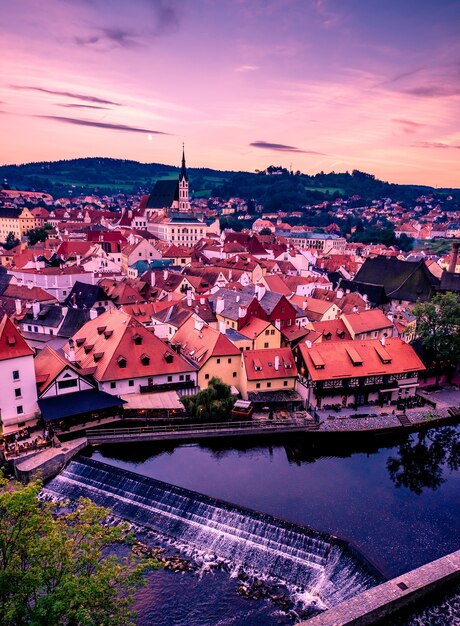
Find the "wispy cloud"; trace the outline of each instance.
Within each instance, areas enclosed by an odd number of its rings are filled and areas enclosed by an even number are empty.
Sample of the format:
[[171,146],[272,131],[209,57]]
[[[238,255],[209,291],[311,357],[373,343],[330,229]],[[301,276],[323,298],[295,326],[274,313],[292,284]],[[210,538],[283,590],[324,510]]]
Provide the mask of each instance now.
[[252,147],[271,150],[273,151],[301,153],[306,154],[323,155],[323,153],[315,151],[309,150],[303,150],[297,147],[283,144],[273,143],[268,142],[264,141],[256,141],[249,144]]
[[412,143],[412,147],[421,148],[434,149],[432,148],[443,149],[460,149],[460,145],[452,145],[441,142],[420,141],[413,144]]
[[394,118],[391,120],[401,126],[402,130],[406,133],[411,134],[416,132],[424,127],[426,125],[411,120],[398,118]]
[[113,47],[118,47],[128,49],[136,48],[142,45],[139,40],[139,36],[137,33],[121,28],[103,28],[99,30],[99,34],[84,36],[77,36],[73,39],[77,45],[84,47],[93,47],[108,44]]
[[251,65],[243,65],[238,67],[234,70],[237,72],[245,73],[246,72],[253,72],[259,70],[260,68],[259,66]]
[[85,126],[103,129],[121,131],[136,133],[144,133],[160,135],[171,135],[167,133],[150,129],[142,128],[120,124],[100,122],[76,118],[47,115],[38,115],[40,116],[35,116],[43,119],[47,119],[63,123],[74,125]]
[[57,106],[65,108],[78,109],[104,110],[110,110],[110,107],[99,106],[95,105],[91,105],[67,103],[58,103]]
[[72,92],[63,91],[48,89],[40,87],[30,86],[15,85],[11,85],[10,88],[17,90],[22,90],[33,91],[47,94],[73,98],[81,100],[85,102],[90,102],[98,104],[103,104],[117,106],[122,106],[121,104],[113,101],[108,100],[93,96]]

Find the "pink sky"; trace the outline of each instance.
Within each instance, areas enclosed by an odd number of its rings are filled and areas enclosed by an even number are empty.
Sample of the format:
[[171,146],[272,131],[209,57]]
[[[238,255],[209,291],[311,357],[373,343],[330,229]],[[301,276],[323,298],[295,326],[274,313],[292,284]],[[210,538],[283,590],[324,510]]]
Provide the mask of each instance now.
[[360,169],[394,182],[460,187],[460,39],[460,3],[456,0],[434,3],[430,0],[366,0],[109,0],[3,0],[0,28],[0,160],[1,164],[91,156],[102,156],[178,164],[183,140],[190,167],[255,170],[275,163],[310,173]]

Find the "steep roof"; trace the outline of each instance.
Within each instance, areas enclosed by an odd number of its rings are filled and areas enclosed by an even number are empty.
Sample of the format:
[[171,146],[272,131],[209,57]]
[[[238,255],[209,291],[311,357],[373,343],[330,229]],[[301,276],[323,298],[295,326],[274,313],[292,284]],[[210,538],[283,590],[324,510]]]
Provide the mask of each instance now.
[[171,341],[172,345],[180,345],[181,353],[185,355],[192,363],[195,363],[201,367],[210,357],[229,356],[239,356],[240,352],[238,348],[223,334],[206,324],[201,324],[196,325],[195,319],[189,318],[178,330]]
[[276,349],[264,349],[244,351],[242,354],[247,377],[248,380],[257,380],[274,379],[296,377],[298,373],[293,356],[292,352],[290,348],[278,348]]
[[39,393],[43,393],[52,383],[61,372],[67,368],[71,369],[80,375],[81,375],[75,367],[69,361],[50,346],[46,345],[44,349],[40,351],[34,360],[34,363],[37,386]]
[[[97,318],[89,321],[73,336],[75,349],[75,359],[82,369],[94,368],[94,378],[99,381],[108,381],[194,371],[194,368],[139,322],[129,315],[123,312],[112,308]],[[65,352],[69,354],[69,343],[64,348]]]
[[147,203],[147,208],[170,208],[174,201],[179,201],[179,181],[176,179],[168,179],[164,180],[157,180],[149,196]]
[[0,361],[32,355],[34,352],[30,347],[8,317],[4,315],[0,323]]
[[355,282],[383,286],[389,298],[414,302],[418,300],[425,301],[431,298],[433,291],[433,286],[439,284],[439,280],[429,272],[423,260],[418,262],[412,262],[402,261],[394,257],[378,256],[374,258],[367,258],[355,277]]

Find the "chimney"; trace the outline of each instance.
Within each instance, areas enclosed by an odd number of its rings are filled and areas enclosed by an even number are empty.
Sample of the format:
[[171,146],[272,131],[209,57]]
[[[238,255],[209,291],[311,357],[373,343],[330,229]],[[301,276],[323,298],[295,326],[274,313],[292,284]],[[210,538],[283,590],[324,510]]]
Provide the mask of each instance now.
[[207,300],[203,297],[200,297],[200,305],[205,305],[206,301]]
[[240,318],[244,318],[247,314],[247,307],[243,305],[241,306],[239,306],[238,317]]
[[16,315],[20,315],[22,311],[22,303],[20,299],[16,297],[15,302],[15,311]]
[[312,342],[310,340],[306,340],[305,342],[305,346],[306,345],[308,349],[311,349],[312,345]]
[[215,310],[216,314],[221,314],[225,307],[225,300],[223,296],[218,296],[216,302]]
[[337,289],[337,293],[336,291],[337,297],[338,299],[342,299],[344,297],[344,293],[343,290],[339,289]]
[[61,310],[62,314],[65,319],[66,316],[68,311],[68,307],[62,307]]
[[236,302],[239,303],[240,299],[240,295],[236,295]]
[[154,287],[155,285],[156,276],[155,271],[152,270],[151,273],[151,286]]
[[280,319],[276,319],[274,323],[275,327],[279,330],[281,330],[281,321]]
[[381,339],[380,341],[382,346],[384,347],[385,345],[385,341],[386,339],[385,334]]
[[89,311],[90,320],[93,320],[97,318],[98,317],[98,313],[96,309],[95,308],[91,308]]
[[75,361],[75,352],[74,341],[71,337],[69,340],[68,359],[71,363],[74,363]]
[[274,363],[274,367],[277,372],[279,369],[280,361],[279,356],[275,356]]
[[163,280],[166,281],[167,281],[169,273],[167,269],[166,268],[163,272]]
[[76,265],[79,266],[80,266],[81,260],[81,255],[77,254],[76,257]]
[[255,287],[255,293],[258,300],[259,301],[261,301],[264,296],[266,292],[266,288],[262,285],[261,284],[257,284]]
[[40,305],[39,303],[35,301],[32,305],[32,310],[34,319],[38,319],[37,318],[40,312]]
[[192,290],[188,289],[186,295],[187,306],[190,307],[192,306]]
[[204,325],[204,324],[203,320],[195,318],[194,322],[194,326],[195,330],[200,331],[201,331]]
[[454,242],[453,244],[452,242],[451,257],[448,272],[455,273],[458,260],[458,255],[460,246],[460,242]]
[[226,333],[226,324],[225,322],[221,320],[219,324],[219,331],[220,333],[225,335]]
[[393,323],[394,317],[394,315],[392,311],[389,311],[387,315],[388,318],[391,323]]

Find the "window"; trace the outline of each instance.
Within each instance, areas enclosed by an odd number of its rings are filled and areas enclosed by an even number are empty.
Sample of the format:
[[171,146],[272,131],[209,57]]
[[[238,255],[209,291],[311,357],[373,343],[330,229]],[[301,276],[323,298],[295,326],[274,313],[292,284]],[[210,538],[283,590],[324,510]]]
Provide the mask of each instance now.
[[285,387],[288,386],[288,382],[289,381],[285,380],[284,379],[283,384]]
[[267,342],[264,343],[264,348],[269,348],[269,343]]
[[28,330],[28,331],[32,331],[32,326],[30,325],[27,326]]
[[237,372],[233,372],[233,378],[236,378],[237,376]]
[[267,388],[271,388],[271,382],[267,382]]
[[221,361],[220,358],[217,358],[216,362],[218,363],[216,364],[220,364]]
[[129,380],[128,383],[129,387],[133,387],[134,385],[134,380]]
[[34,332],[38,332],[38,326],[34,326]]
[[66,296],[67,295],[67,291],[63,291],[63,295]]
[[274,335],[275,333],[275,329],[272,329],[270,332],[271,335]]
[[231,358],[228,358],[228,362],[229,364],[233,361],[232,360]]
[[169,382],[172,382],[173,380],[173,378],[170,374],[167,378],[168,383]]
[[186,381],[190,381],[190,375],[188,374],[186,374],[186,378],[185,376]]
[[209,374],[205,374],[205,380],[209,380],[210,376]]
[[49,334],[51,335],[55,334],[54,333],[53,329],[50,329]]
[[260,383],[256,383],[256,389],[260,389]]
[[116,382],[112,381],[111,383],[110,381],[110,388],[112,389],[116,388]]
[[270,330],[268,328],[265,332],[265,335],[269,335],[270,334]]
[[23,407],[22,405],[18,405],[17,408],[17,414],[19,415],[24,413]]
[[19,388],[17,388],[13,391],[15,391],[15,396],[16,398],[20,398],[22,396],[21,389]]
[[19,380],[20,376],[19,375],[19,371],[17,370],[15,370],[12,372],[13,380]]
[[70,379],[66,380],[58,381],[57,385],[59,390],[60,389],[64,389],[68,388],[77,387],[78,385],[78,379]]
[[179,375],[179,380],[182,381],[184,380],[184,375]]

